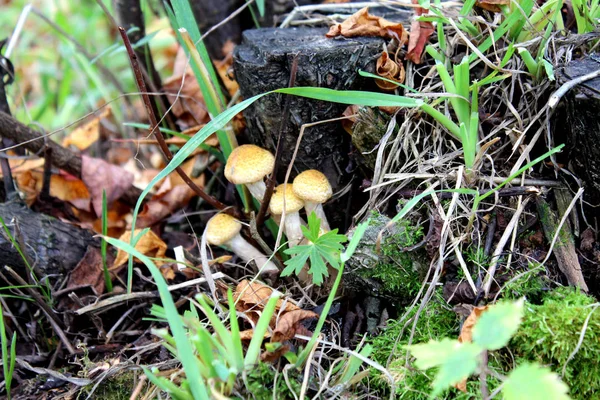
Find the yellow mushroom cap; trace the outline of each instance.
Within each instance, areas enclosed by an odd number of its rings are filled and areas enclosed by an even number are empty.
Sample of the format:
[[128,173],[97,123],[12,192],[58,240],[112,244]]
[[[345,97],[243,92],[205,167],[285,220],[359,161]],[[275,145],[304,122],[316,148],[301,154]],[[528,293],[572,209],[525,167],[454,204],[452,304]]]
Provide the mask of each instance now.
[[269,206],[271,213],[278,215],[283,214],[284,206],[284,188],[285,186],[285,205],[286,213],[290,213],[297,212],[303,208],[304,204],[303,200],[298,197],[294,194],[293,185],[291,184],[286,185],[282,184],[275,188]]
[[326,176],[318,170],[308,170],[299,174],[293,181],[293,188],[294,192],[297,196],[305,201],[317,203],[325,203],[332,195],[332,188]]
[[206,238],[208,243],[215,245],[223,245],[239,234],[241,227],[240,222],[228,214],[220,213],[214,216],[208,221],[206,229]]
[[248,184],[260,181],[267,175],[273,171],[275,159],[273,155],[267,150],[254,145],[241,145],[232,151],[227,161],[224,172],[226,179],[232,183],[237,184]]

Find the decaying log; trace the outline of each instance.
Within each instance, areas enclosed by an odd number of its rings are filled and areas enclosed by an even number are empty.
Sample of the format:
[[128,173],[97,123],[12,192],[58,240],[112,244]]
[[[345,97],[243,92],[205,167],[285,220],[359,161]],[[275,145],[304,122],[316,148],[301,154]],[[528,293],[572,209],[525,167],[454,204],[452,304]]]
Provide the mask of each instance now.
[[584,279],[572,235],[568,228],[568,224],[564,224],[557,234],[557,229],[561,219],[555,214],[546,200],[541,196],[537,196],[536,200],[540,223],[541,223],[547,242],[551,243],[555,235],[559,235],[553,248],[553,252],[560,270],[567,278],[569,284],[573,286],[579,286],[583,291],[588,292],[588,287]]
[[[25,248],[21,249],[28,259],[33,262],[33,266],[44,275],[67,274],[80,262],[89,246],[100,247],[99,239],[93,237],[94,233],[66,223],[44,214],[34,212],[20,202],[13,201],[5,203],[0,203],[0,214],[16,241],[24,244]],[[18,271],[22,271],[26,266],[21,256],[17,250],[7,238],[3,229],[0,238],[0,260],[3,265],[7,265]],[[15,225],[17,225],[20,236],[16,234]]]
[[[298,68],[296,78],[296,86],[324,87],[341,90],[362,90],[369,81],[359,76],[358,69],[373,71],[376,59],[381,54],[383,40],[378,38],[325,38],[326,28],[290,28],[286,29],[260,29],[244,31],[242,44],[237,47],[234,54],[235,74],[242,96],[246,98],[275,89],[287,87],[290,76],[290,68],[294,57],[298,57]],[[338,104],[297,97],[290,98],[289,115],[282,116],[284,95],[269,95],[256,102],[245,111],[248,135],[251,142],[274,150],[283,117],[287,119],[282,135],[284,142],[281,165],[289,165],[301,126],[305,124],[340,117],[346,106]],[[341,127],[339,121],[314,126],[306,130],[294,165],[297,171],[314,168],[320,170],[328,176],[335,190],[345,183],[342,174],[345,169],[351,147],[351,138]],[[278,172],[277,178],[281,183],[285,175],[285,168]]]

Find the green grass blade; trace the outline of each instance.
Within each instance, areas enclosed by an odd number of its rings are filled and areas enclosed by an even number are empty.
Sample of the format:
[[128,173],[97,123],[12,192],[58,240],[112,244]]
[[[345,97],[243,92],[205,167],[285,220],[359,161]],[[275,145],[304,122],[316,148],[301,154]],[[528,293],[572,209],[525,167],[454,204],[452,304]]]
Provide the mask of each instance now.
[[[101,253],[105,285],[107,292],[112,292],[113,288],[109,270],[108,271],[107,258],[107,243],[102,237],[101,242]],[[107,205],[106,192],[107,191],[103,190],[102,197],[102,233],[103,237],[108,237],[108,214]]]
[[280,296],[278,293],[272,294],[265,307],[255,328],[253,336],[247,350],[246,355],[244,360],[244,364],[247,369],[252,367],[258,362],[261,348],[265,333],[266,333],[271,319],[275,311],[276,306]]
[[263,17],[265,13],[265,0],[256,0],[257,10],[258,8],[259,14],[262,18]]
[[238,370],[242,370],[244,366],[244,358],[240,333],[240,330],[237,317],[235,305],[233,300],[233,296],[231,290],[228,290],[228,297],[230,321],[230,326],[232,341],[232,349],[234,353],[234,357],[237,362],[235,366]]
[[160,271],[149,258],[138,251],[129,244],[113,238],[106,238],[108,243],[134,256],[147,266],[156,284],[166,315],[173,336],[177,344],[177,355],[182,364],[191,386],[191,391],[195,399],[204,399],[209,398],[207,389],[202,379],[198,379],[201,376],[197,358],[193,350],[193,346],[188,338],[180,316],[170,293],[166,282]]

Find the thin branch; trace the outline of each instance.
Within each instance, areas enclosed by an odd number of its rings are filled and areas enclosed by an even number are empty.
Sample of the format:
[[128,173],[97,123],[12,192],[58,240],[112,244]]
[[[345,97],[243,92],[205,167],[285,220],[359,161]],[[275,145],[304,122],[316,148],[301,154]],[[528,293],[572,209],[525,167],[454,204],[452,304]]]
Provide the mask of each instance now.
[[[173,156],[158,126],[157,118],[154,112],[150,98],[147,93],[147,89],[145,83],[136,55],[132,48],[131,44],[124,28],[118,27],[129,56],[131,66],[133,70],[138,88],[141,93],[143,100],[151,125],[150,132],[155,136],[160,148],[168,162],[172,161]],[[175,170],[187,185],[200,197],[216,209],[224,210],[228,207],[215,198],[207,194],[198,186],[192,180],[178,165]]]

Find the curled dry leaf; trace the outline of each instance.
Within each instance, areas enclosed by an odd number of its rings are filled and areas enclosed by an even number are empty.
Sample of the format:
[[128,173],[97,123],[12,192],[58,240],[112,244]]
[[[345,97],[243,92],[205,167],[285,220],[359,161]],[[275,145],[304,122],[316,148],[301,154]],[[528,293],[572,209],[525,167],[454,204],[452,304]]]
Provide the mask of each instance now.
[[342,115],[346,118],[341,121],[342,126],[347,133],[351,135],[353,134],[353,126],[357,120],[356,115],[358,113],[359,107],[358,105],[349,105],[344,111]]
[[330,37],[342,36],[346,37],[371,36],[386,38],[394,38],[398,40],[401,47],[407,40],[408,34],[401,23],[391,22],[381,17],[373,16],[368,13],[368,7],[365,7],[354,14],[340,24],[333,25],[325,36]]
[[108,206],[122,195],[132,186],[134,178],[133,174],[118,166],[109,163],[101,159],[89,157],[84,155],[82,157],[82,179],[89,191],[91,196],[93,209],[98,217],[102,212],[102,205],[103,191],[106,191],[106,197]]
[[[459,336],[458,341],[462,343],[468,343],[472,342],[472,331],[475,324],[479,318],[488,308],[488,306],[482,306],[480,307],[474,307],[472,311],[469,315],[464,322]],[[466,392],[467,379],[466,378],[454,385],[454,387],[463,392]]]
[[63,146],[67,147],[71,145],[80,150],[85,150],[98,140],[100,136],[101,120],[109,117],[111,113],[111,108],[107,106],[96,116],[84,124],[75,129],[63,139],[62,144]]
[[[388,53],[384,51],[378,59],[376,65],[376,74],[382,77],[399,83],[403,83],[405,78],[405,71],[403,65],[394,61],[390,58]],[[384,90],[393,90],[398,86],[388,81],[381,80],[375,80],[378,87]]]
[[304,328],[300,324],[303,320],[311,318],[319,318],[318,314],[311,311],[299,309],[292,311],[286,313],[278,319],[276,327],[271,338],[271,342],[281,342],[292,339],[300,329],[304,334],[305,332]]
[[[153,231],[149,230],[138,240],[134,248],[146,256],[156,258],[165,258],[165,254],[167,249],[167,246]],[[116,270],[128,261],[129,254],[124,251],[119,249],[114,262],[110,270]],[[129,243],[131,238],[131,231],[127,231],[118,239],[126,243]],[[155,265],[160,266],[164,263],[160,260],[155,260]],[[138,235],[141,231],[141,229],[134,230],[134,237]]]

